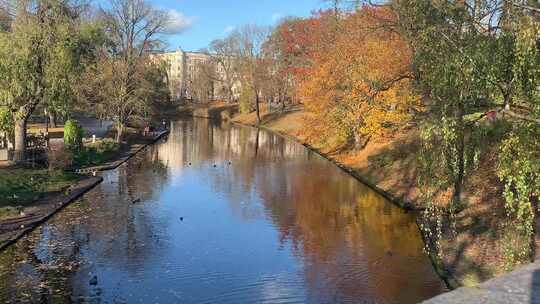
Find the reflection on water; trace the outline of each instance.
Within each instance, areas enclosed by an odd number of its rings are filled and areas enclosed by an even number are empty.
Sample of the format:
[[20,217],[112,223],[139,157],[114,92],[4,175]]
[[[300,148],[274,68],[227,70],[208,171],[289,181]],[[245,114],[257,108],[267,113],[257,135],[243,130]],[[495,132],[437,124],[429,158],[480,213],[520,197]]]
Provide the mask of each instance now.
[[264,131],[196,119],[175,122],[168,138],[114,171],[103,173],[104,183],[54,217],[50,222],[0,254],[0,302],[106,303],[414,303],[440,293],[443,289],[422,249],[422,243],[412,215],[405,213],[328,162],[299,145]]

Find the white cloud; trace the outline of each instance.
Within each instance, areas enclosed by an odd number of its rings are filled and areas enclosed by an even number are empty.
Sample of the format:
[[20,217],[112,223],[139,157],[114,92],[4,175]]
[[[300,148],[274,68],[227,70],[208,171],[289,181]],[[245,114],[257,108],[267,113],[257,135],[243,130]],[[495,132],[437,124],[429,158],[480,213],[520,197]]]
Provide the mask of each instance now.
[[280,20],[283,16],[283,14],[281,13],[274,13],[271,18],[274,23]]
[[234,31],[237,28],[234,26],[228,26],[224,29],[223,34],[228,34]]
[[183,14],[183,13],[173,9],[169,9],[168,12],[168,21],[164,31],[168,34],[180,34],[192,26],[195,21],[196,17],[190,17]]

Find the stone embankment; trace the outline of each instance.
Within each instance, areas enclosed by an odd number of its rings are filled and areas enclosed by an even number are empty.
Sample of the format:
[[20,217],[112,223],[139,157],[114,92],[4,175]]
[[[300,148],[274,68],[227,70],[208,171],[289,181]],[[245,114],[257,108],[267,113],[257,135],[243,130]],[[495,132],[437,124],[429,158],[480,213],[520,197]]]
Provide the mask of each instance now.
[[519,268],[509,273],[482,283],[475,287],[462,287],[423,302],[425,304],[447,304],[468,303],[517,304],[540,304],[540,260],[533,263]]

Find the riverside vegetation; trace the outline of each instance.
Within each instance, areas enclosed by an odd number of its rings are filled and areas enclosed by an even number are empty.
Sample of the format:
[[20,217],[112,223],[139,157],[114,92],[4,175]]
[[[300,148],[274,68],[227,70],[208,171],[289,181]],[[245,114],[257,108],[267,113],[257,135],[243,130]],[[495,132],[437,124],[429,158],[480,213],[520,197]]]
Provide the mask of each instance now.
[[[213,81],[222,81],[227,102],[239,101],[242,114],[237,120],[270,127],[295,136],[356,171],[392,195],[423,210],[419,222],[426,238],[426,248],[438,265],[455,279],[455,285],[472,284],[535,259],[540,236],[537,232],[540,173],[540,5],[534,0],[479,0],[457,1],[435,0],[347,1],[332,0],[330,9],[318,11],[305,18],[286,17],[273,28],[248,24],[211,43],[208,50],[212,60],[198,66],[194,94],[200,101],[208,101]],[[18,0],[0,9],[0,127],[14,142],[17,160],[25,159],[26,123],[31,115],[42,109],[66,118],[77,108],[101,118],[109,116],[115,120],[116,141],[121,142],[127,125],[139,124],[150,116],[155,109],[173,105],[168,98],[166,64],[151,60],[149,53],[160,46],[160,34],[166,31],[167,15],[142,0],[112,0],[108,9],[89,9],[74,2],[54,0]],[[217,80],[209,66],[220,66],[227,77]],[[240,95],[235,97],[233,86],[240,84]]]
[[[132,131],[139,129],[154,117],[157,108],[171,105],[166,82],[165,66],[151,61],[148,54],[151,49],[159,47],[164,29],[169,19],[167,14],[143,1],[131,0],[111,0],[106,10],[92,3],[57,0],[10,0],[0,2],[0,140],[9,142],[14,148],[14,164],[0,163],[0,198],[3,215],[10,216],[16,215],[25,208],[48,196],[60,193],[84,177],[65,171],[78,167],[98,164],[110,160],[118,155],[122,144],[128,147]],[[65,148],[59,148],[52,145],[45,150],[45,161],[28,163],[28,158],[36,150],[28,151],[27,125],[29,121],[44,121],[55,128],[57,122],[64,121]],[[99,140],[95,143],[83,142],[84,131],[72,117],[82,114],[102,120],[107,119],[114,121],[114,129],[109,135],[115,138]],[[121,34],[132,31],[130,36]]]
[[345,166],[399,200],[422,211],[419,223],[426,240],[426,249],[451,286],[472,285],[535,259],[539,240],[536,224],[540,189],[540,5],[535,1],[451,1],[395,0],[377,4],[355,1],[330,1],[332,9],[319,11],[306,18],[285,18],[272,31],[248,25],[211,44],[210,50],[217,54],[214,64],[220,64],[219,57],[225,45],[237,62],[236,74],[242,88],[239,100],[241,113],[234,121],[262,126],[293,136]]

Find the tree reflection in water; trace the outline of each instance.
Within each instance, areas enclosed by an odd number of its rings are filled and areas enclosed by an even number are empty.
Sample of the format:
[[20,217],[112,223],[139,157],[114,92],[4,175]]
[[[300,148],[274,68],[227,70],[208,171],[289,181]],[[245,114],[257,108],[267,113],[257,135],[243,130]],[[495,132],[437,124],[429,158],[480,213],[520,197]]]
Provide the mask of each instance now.
[[[405,213],[331,164],[300,145],[265,131],[199,119],[174,122],[168,138],[116,170],[104,174],[104,182],[78,202],[65,209],[48,223],[0,255],[0,301],[96,302],[129,303],[136,301],[162,303],[181,302],[187,303],[290,302],[325,303],[345,302],[414,303],[441,292],[443,288],[422,250],[422,244],[413,215]],[[88,283],[95,274],[98,284]]]

